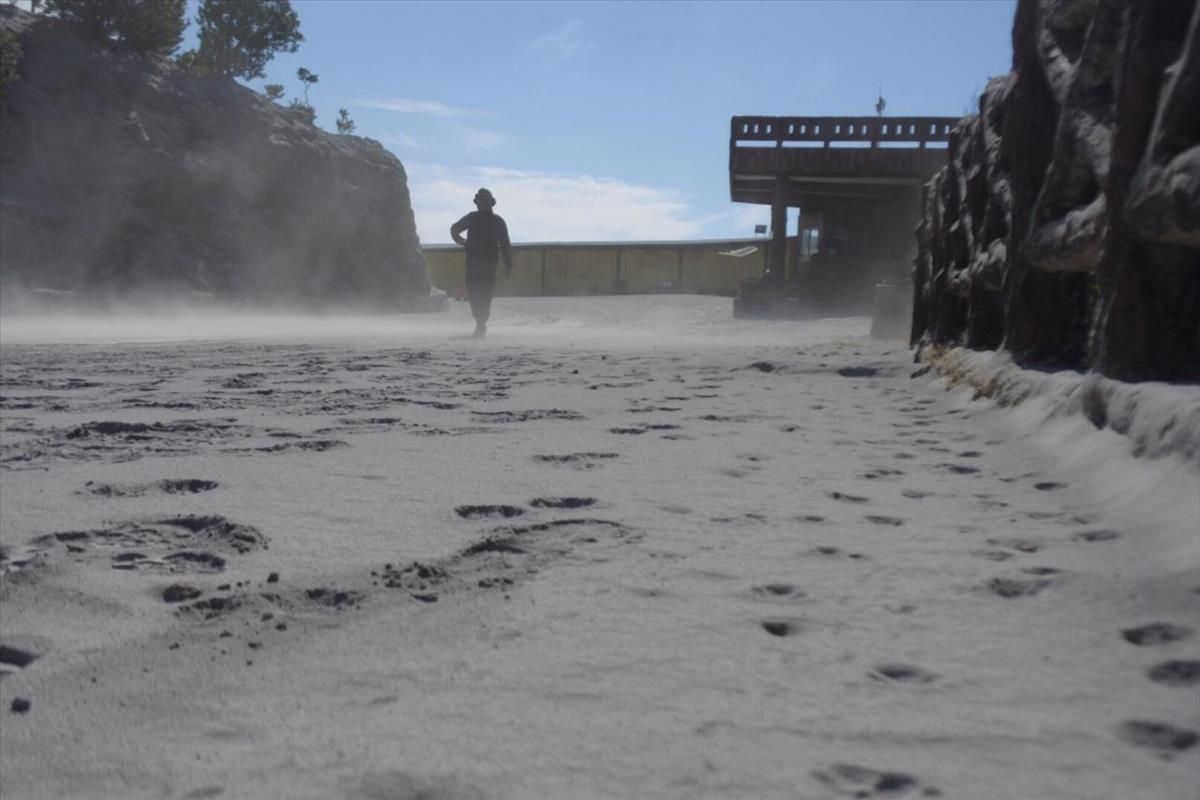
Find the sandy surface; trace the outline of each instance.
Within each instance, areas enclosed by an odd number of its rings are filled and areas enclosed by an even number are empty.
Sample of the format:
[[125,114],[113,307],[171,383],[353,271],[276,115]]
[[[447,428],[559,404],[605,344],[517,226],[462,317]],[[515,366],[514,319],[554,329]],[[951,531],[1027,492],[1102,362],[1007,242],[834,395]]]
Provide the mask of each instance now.
[[0,792],[6,797],[662,798],[1193,798],[1200,792],[1200,476],[1193,461],[1132,458],[1129,440],[1080,420],[994,407],[919,370],[904,345],[867,340],[867,319],[776,323],[733,322],[726,300],[687,297],[498,301],[490,339],[472,342],[464,307],[435,318],[217,320],[3,321],[0,547]]

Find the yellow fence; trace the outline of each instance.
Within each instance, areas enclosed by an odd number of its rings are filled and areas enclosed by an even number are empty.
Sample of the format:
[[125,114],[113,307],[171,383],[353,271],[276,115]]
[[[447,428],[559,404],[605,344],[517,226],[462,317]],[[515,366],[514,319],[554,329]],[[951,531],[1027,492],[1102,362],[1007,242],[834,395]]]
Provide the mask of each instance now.
[[[505,278],[503,268],[499,269],[496,290],[497,296],[564,296],[655,293],[664,292],[735,296],[742,281],[761,276],[765,270],[768,241],[761,239],[749,240],[631,243],[567,243],[521,244],[513,246],[514,270],[511,278]],[[465,293],[465,254],[457,245],[426,245],[424,249],[431,284],[459,298]],[[722,255],[748,248],[757,248],[744,256]],[[788,242],[790,264],[796,240],[792,237]]]

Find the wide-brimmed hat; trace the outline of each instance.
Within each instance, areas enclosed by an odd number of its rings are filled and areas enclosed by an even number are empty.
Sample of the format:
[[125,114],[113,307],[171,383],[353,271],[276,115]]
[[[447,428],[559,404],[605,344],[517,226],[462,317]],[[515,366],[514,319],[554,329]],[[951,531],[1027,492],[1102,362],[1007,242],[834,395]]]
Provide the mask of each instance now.
[[490,191],[485,188],[480,188],[477,192],[474,198],[475,203],[482,201],[492,206],[496,205],[496,200]]

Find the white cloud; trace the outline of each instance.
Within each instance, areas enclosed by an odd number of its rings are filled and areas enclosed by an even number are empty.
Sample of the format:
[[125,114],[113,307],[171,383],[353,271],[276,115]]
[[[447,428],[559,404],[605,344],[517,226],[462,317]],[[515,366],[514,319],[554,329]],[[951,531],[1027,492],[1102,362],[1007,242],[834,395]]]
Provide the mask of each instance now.
[[402,97],[376,97],[372,98],[361,98],[352,102],[355,106],[402,113],[421,114],[443,117],[459,116],[474,113],[467,110],[452,107],[437,101],[416,100]]
[[584,22],[578,19],[568,21],[554,31],[537,38],[529,43],[529,49],[553,53],[565,59],[577,53],[590,48],[591,44],[580,37]]
[[753,234],[754,226],[761,224],[770,224],[770,206],[751,204],[738,204],[731,214],[732,227],[742,235],[749,236]]
[[500,134],[491,131],[460,126],[457,130],[459,135],[462,139],[464,148],[471,152],[475,152],[494,149],[501,146],[505,141]]
[[472,198],[479,187],[488,187],[498,200],[497,212],[504,217],[515,242],[554,241],[666,240],[694,238],[702,233],[702,225],[689,217],[689,205],[678,191],[583,175],[552,174],[495,167],[472,167],[453,169],[432,164],[406,164],[418,231],[424,243],[448,243],[450,225],[473,208]]
[[770,224],[770,207],[766,205],[729,203],[724,210],[702,216],[695,220],[703,227],[705,238],[743,238],[748,239],[754,237],[754,226],[761,224]]

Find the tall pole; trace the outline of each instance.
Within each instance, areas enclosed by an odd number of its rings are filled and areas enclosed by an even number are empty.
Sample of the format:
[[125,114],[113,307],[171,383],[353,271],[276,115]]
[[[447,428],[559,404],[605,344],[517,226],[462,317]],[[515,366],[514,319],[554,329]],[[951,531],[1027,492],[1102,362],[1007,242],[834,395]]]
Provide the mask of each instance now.
[[796,228],[797,234],[796,241],[796,245],[791,254],[791,258],[788,267],[788,273],[793,281],[798,280],[803,243],[803,227],[802,210],[797,208],[796,221]]
[[776,178],[771,210],[771,238],[769,272],[772,283],[784,283],[786,264],[786,242],[787,204],[788,181],[786,176],[779,174]]

